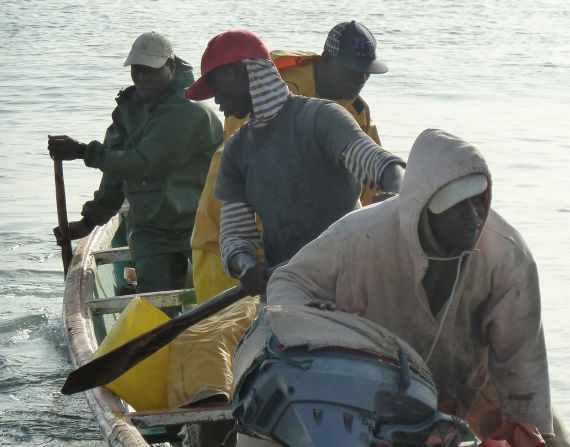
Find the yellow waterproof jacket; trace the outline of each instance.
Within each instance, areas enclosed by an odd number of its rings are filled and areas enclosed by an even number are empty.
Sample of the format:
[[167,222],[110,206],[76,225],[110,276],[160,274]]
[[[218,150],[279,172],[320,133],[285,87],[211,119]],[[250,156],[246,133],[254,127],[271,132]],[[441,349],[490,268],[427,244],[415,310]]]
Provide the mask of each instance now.
[[[206,182],[197,210],[192,238],[193,279],[198,303],[204,302],[216,294],[240,282],[227,275],[223,269],[219,249],[219,238],[221,202],[213,197],[218,170],[222,152],[221,147],[215,153],[212,159]],[[314,75],[314,62],[319,56],[314,53],[298,51],[286,51],[278,50],[271,52],[272,58],[282,77],[293,94],[311,97],[317,97],[316,87]],[[380,145],[380,140],[376,126],[371,120],[369,107],[360,96],[352,100],[341,100],[335,101],[350,112],[364,132]],[[245,121],[231,117],[225,119],[224,128],[224,143]],[[376,192],[365,188],[361,198],[363,205],[370,204],[372,196]]]

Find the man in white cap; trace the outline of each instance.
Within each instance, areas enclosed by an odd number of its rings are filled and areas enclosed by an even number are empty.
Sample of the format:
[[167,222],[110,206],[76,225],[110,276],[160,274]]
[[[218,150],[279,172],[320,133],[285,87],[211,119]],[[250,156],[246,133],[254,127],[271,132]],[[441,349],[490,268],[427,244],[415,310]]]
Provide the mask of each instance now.
[[[183,94],[186,88],[194,82],[191,65],[175,56],[171,42],[163,35],[154,31],[142,34],[135,41],[124,65],[130,66],[133,85],[121,91],[116,100],[118,104],[112,114],[113,122],[107,131],[103,143],[96,141],[85,144],[67,136],[49,136],[48,148],[52,158],[64,160],[83,159],[86,166],[99,169],[104,173],[99,188],[92,199],[84,204],[80,221],[69,223],[69,233],[71,240],[81,238],[89,234],[96,225],[104,225],[120,209],[125,197],[130,203],[128,241],[137,274],[137,293],[184,288],[190,250],[190,240],[197,206],[212,155],[222,142],[222,124],[207,106],[187,100]],[[55,228],[56,238],[62,238]]]
[[465,418],[480,438],[486,438],[504,424],[540,432],[549,445],[566,445],[562,430],[551,408],[547,359],[541,317],[540,292],[536,265],[528,248],[519,233],[491,208],[491,177],[484,159],[475,148],[461,139],[440,130],[425,130],[417,139],[410,153],[400,195],[384,202],[353,212],[334,224],[318,238],[301,249],[288,265],[278,269],[268,284],[268,306],[306,304],[325,309],[336,309],[368,318],[404,339],[423,357],[433,374],[439,393],[440,410]]

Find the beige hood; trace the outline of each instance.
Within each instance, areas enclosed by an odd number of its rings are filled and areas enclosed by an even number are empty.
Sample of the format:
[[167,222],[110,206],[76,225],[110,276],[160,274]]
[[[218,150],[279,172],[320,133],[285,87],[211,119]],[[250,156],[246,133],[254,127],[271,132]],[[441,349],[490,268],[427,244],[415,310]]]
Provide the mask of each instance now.
[[411,150],[401,192],[399,197],[400,215],[400,229],[403,237],[409,244],[414,253],[426,257],[421,245],[418,231],[420,216],[423,210],[433,195],[444,186],[453,181],[471,174],[484,174],[488,180],[489,200],[487,204],[487,210],[490,204],[491,178],[486,162],[476,148],[457,137],[444,131],[436,129],[427,129],[418,136]]

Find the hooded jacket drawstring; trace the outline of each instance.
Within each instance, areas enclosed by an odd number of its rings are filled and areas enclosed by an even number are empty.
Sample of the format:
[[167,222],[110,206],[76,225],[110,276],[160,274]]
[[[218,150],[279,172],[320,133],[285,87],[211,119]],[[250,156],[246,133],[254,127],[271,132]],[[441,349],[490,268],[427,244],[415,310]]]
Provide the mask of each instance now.
[[[462,259],[466,256],[478,250],[477,248],[472,250],[464,251],[460,255],[447,258],[432,257],[428,257],[428,260],[441,261],[447,261],[455,259],[459,260],[457,265],[456,274],[450,295],[445,306],[445,308],[435,336],[429,351],[425,359],[426,364],[428,364],[434,351],[441,334],[449,310],[454,300],[456,288],[457,284],[458,284],[461,270]],[[465,267],[467,270],[470,258],[469,258]]]

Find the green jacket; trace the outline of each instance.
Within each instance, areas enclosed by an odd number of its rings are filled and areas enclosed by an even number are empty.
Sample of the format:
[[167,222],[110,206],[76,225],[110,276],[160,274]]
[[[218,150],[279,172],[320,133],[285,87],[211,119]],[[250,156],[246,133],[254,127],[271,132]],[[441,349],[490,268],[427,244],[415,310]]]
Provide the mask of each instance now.
[[198,204],[213,153],[222,143],[223,127],[215,115],[206,105],[186,100],[183,96],[184,89],[194,81],[191,65],[177,58],[175,76],[171,89],[157,100],[146,104],[133,86],[121,91],[116,99],[118,105],[112,113],[113,122],[107,130],[103,144],[97,141],[89,142],[84,161],[87,166],[101,169],[103,175],[99,188],[94,194],[94,199],[84,204],[82,214],[101,226],[118,212],[126,197],[130,205],[128,219],[131,226],[129,242],[134,260],[150,254],[179,252],[190,249],[190,238]]

